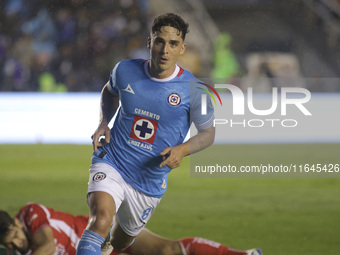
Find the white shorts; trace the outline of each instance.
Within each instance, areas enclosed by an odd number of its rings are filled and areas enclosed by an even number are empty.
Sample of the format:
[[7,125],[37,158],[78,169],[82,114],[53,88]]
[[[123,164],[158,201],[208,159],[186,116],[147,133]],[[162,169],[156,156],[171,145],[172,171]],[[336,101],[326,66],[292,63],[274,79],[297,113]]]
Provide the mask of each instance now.
[[136,190],[123,179],[116,169],[109,165],[104,163],[96,163],[91,165],[89,172],[90,172],[88,187],[88,193],[96,191],[102,191],[110,194],[114,199],[116,206],[116,218],[125,233],[131,236],[136,236],[141,231],[148,221],[162,198],[150,197]]

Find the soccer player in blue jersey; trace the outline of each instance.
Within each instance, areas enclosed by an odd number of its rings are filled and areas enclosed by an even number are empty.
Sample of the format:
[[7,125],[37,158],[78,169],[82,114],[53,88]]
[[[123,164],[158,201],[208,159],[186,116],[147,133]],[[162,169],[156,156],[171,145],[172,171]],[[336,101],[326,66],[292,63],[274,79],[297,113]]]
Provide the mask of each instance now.
[[[123,60],[116,65],[111,73],[109,81],[102,90],[100,120],[98,127],[92,137],[94,151],[90,168],[90,174],[88,192],[89,215],[90,219],[77,248],[77,255],[100,254],[101,245],[110,231],[111,244],[116,251],[121,251],[130,246],[134,239],[147,223],[167,188],[167,177],[170,171],[180,165],[183,157],[201,150],[211,145],[214,141],[215,129],[213,125],[214,115],[212,105],[207,106],[206,114],[201,114],[201,101],[204,85],[189,72],[176,65],[179,56],[185,52],[186,46],[184,41],[189,25],[178,15],[171,13],[167,13],[155,18],[147,43],[150,50],[150,60]],[[184,140],[192,122],[199,132],[185,143]],[[116,117],[112,129],[107,126],[116,113]],[[117,220],[112,228],[112,219],[115,214]]]

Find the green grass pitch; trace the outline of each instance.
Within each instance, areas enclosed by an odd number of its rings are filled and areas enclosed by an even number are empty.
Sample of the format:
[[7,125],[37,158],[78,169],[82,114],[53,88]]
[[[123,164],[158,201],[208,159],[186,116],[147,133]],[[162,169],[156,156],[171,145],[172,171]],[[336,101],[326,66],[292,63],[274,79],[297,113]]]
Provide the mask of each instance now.
[[[161,235],[176,239],[187,236],[201,236],[238,249],[246,249],[255,247],[262,248],[265,255],[305,255],[340,254],[340,178],[190,178],[190,160],[187,156],[179,168],[172,171],[169,177],[168,191],[146,227]],[[34,201],[61,210],[76,214],[87,214],[86,194],[89,168],[92,149],[91,145],[38,145],[0,145],[0,208],[8,211],[12,216],[27,202]],[[293,162],[306,163],[310,162],[333,163],[340,163],[339,153],[340,144],[290,144],[285,145],[230,145],[218,146],[218,151],[208,150],[200,152],[203,158],[210,153],[212,157],[224,157],[233,164],[276,163],[288,164]]]

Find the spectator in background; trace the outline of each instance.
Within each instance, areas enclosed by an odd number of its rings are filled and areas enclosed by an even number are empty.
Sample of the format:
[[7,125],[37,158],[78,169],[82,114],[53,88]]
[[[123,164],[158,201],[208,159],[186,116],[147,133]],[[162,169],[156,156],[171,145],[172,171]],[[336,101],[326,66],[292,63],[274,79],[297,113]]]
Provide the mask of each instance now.
[[[46,91],[46,87],[42,89],[40,81],[45,74],[52,75],[56,84],[64,84],[67,91],[100,91],[103,83],[107,79],[108,67],[113,65],[112,58],[117,62],[122,59],[128,58],[130,54],[135,55],[139,49],[137,44],[130,41],[141,35],[147,35],[148,11],[148,5],[147,0],[117,0],[114,5],[112,1],[102,0],[95,2],[87,0],[64,1],[52,0],[31,0],[29,4],[22,0],[7,0],[0,2],[0,91]],[[52,87],[48,90],[55,91]]]
[[61,35],[58,35],[56,27],[52,18],[49,12],[44,8],[39,11],[36,17],[23,23],[22,27],[22,31],[26,34],[31,36],[33,45],[33,51],[35,55],[36,60],[39,65],[43,67],[48,66],[55,57],[56,57],[57,51],[56,43],[57,39]]
[[221,33],[217,39],[214,49],[214,54],[213,58],[214,66],[211,76],[215,79],[228,79],[233,78],[239,73],[240,69],[238,62],[234,54],[231,49],[231,45],[232,39],[231,35],[227,33]]

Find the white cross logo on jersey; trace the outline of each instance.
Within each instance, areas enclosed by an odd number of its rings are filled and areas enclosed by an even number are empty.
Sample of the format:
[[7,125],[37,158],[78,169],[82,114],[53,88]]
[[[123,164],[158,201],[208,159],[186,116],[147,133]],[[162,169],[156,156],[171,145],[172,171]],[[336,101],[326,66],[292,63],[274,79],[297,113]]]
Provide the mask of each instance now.
[[135,116],[133,122],[132,128],[130,134],[130,138],[144,142],[148,143],[153,144],[158,124],[158,121],[154,120],[144,117],[136,115]]
[[139,139],[146,140],[151,138],[154,133],[154,127],[152,123],[146,119],[141,119],[137,121],[134,126],[134,131],[136,135]]

